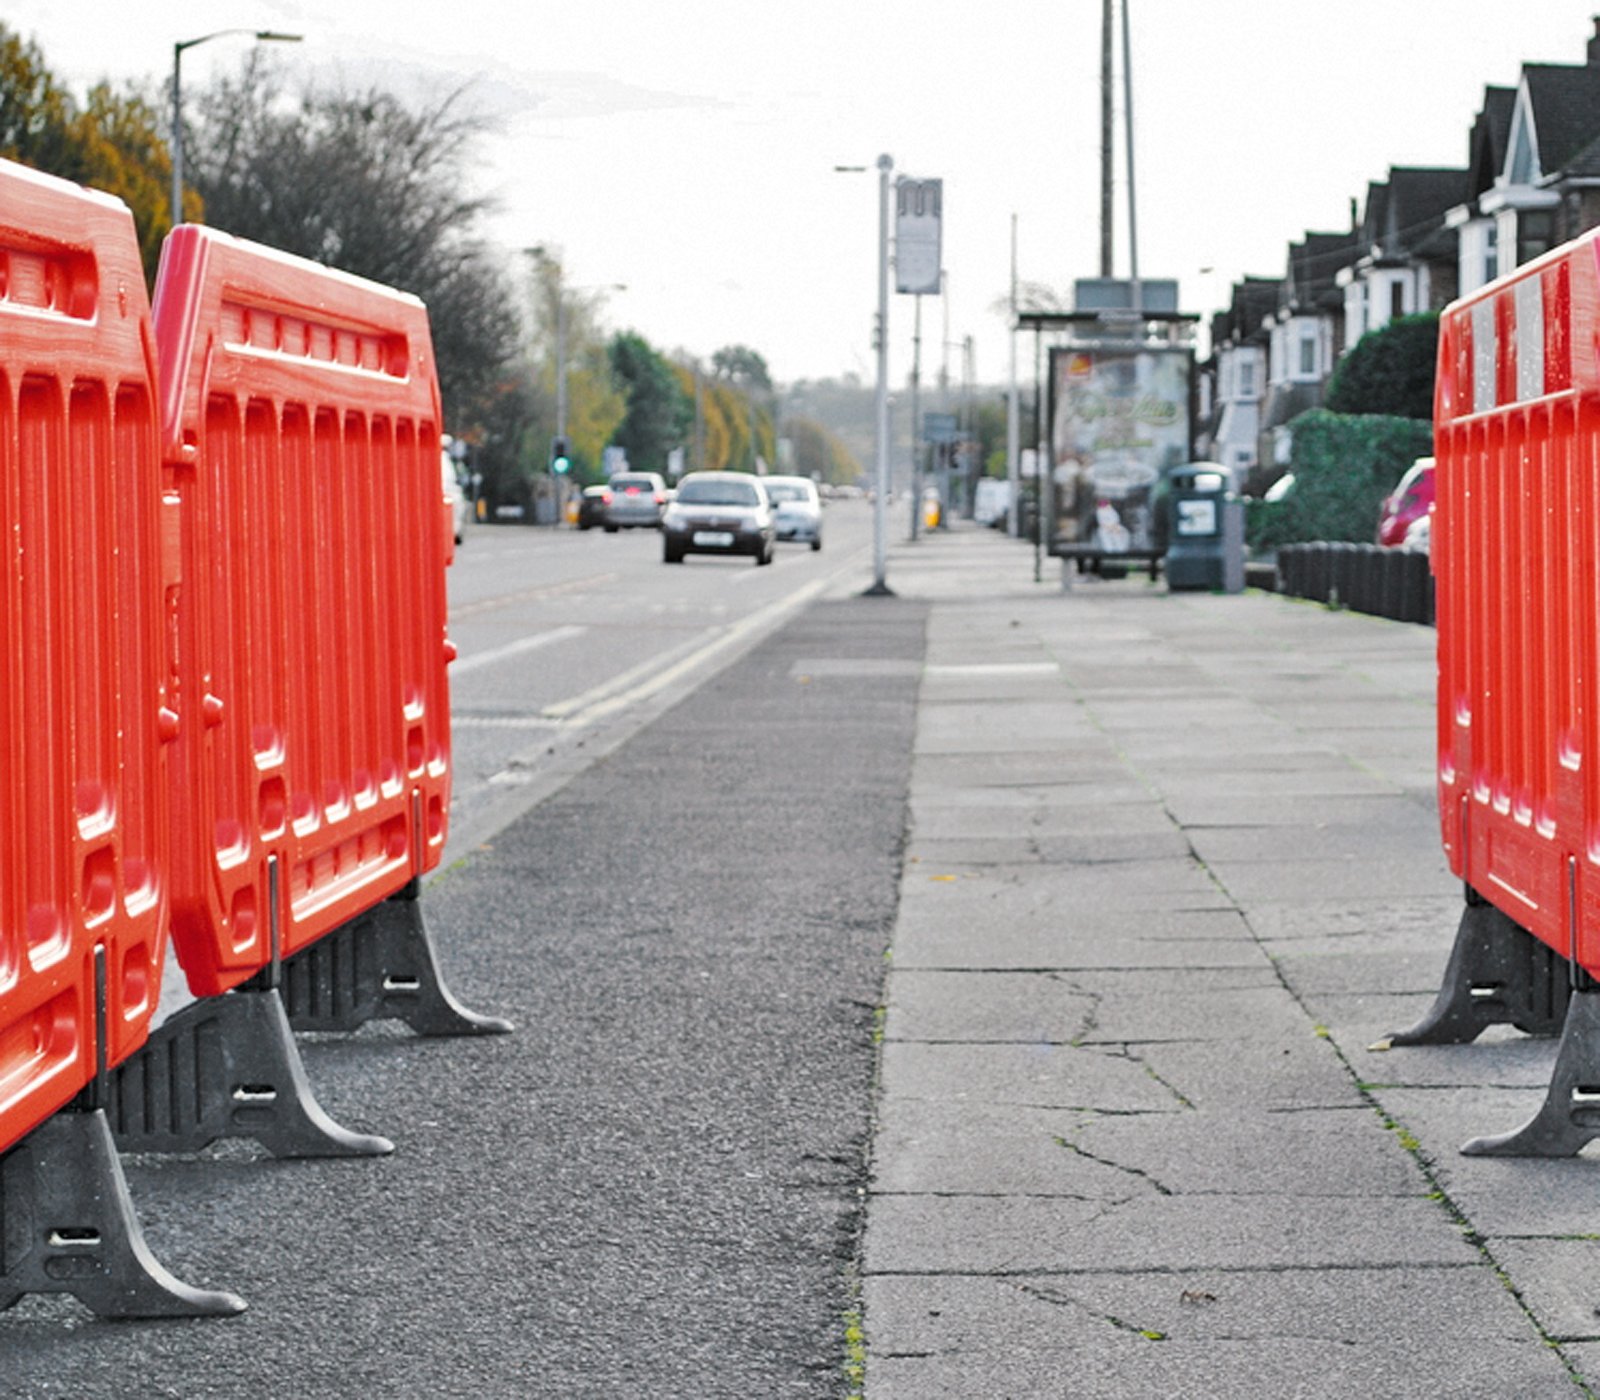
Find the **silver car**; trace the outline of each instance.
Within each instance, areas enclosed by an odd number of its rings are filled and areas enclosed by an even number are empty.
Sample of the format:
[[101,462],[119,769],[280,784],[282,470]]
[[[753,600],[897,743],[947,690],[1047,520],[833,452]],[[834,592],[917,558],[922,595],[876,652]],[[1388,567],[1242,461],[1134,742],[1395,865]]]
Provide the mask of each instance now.
[[610,498],[604,508],[603,527],[607,532],[615,532],[620,529],[638,527],[659,528],[667,499],[667,489],[663,477],[655,473],[630,472],[614,474],[609,480]]
[[774,510],[775,533],[778,539],[808,542],[813,552],[822,548],[822,505],[816,485],[810,478],[797,476],[767,476],[762,480]]

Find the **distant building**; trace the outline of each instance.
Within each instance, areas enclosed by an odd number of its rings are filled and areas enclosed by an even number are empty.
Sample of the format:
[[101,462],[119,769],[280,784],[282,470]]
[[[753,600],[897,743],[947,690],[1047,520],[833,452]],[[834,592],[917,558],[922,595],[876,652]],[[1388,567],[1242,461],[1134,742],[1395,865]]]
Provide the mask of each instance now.
[[1443,309],[1458,293],[1458,234],[1446,221],[1450,210],[1462,202],[1469,172],[1464,168],[1392,167],[1387,181],[1369,184],[1354,261],[1335,275],[1344,299],[1344,349],[1349,350],[1366,332],[1379,329],[1398,317]]
[[1459,292],[1466,293],[1600,223],[1600,22],[1599,18],[1583,65],[1524,64],[1516,89],[1489,87],[1472,130],[1468,182],[1462,202],[1450,210],[1449,221],[1459,234]]
[[1283,465],[1288,461],[1289,436],[1286,425],[1301,413],[1321,405],[1326,381],[1345,346],[1344,295],[1337,282],[1338,272],[1353,262],[1359,236],[1354,229],[1346,233],[1308,232],[1302,241],[1289,246],[1286,274],[1279,286],[1278,303],[1270,323],[1267,392],[1262,412],[1259,458],[1262,464]]
[[1214,316],[1211,326],[1212,355],[1205,369],[1205,381],[1209,386],[1209,403],[1204,405],[1197,445],[1198,456],[1232,467],[1236,480],[1252,488],[1257,484],[1250,480],[1259,463],[1260,410],[1266,396],[1270,336],[1282,286],[1282,279],[1248,277],[1234,285],[1229,309]]

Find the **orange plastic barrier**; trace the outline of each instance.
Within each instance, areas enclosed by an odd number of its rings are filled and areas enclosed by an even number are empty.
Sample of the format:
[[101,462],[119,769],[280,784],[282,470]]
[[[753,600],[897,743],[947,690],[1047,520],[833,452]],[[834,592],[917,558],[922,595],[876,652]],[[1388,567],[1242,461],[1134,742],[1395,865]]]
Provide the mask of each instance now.
[[1600,233],[1563,246],[1451,307],[1442,317],[1435,413],[1438,496],[1432,548],[1437,585],[1439,798],[1443,840],[1452,868],[1470,887],[1560,955],[1600,972],[1600,488],[1600,275]]
[[[0,478],[6,524],[0,559],[0,918],[0,1153],[74,1097],[104,1065],[120,1063],[143,1043],[157,1002],[163,958],[167,816],[164,749],[177,724],[160,600],[176,598],[173,522],[163,505],[150,311],[131,217],[121,203],[9,163],[0,161]],[[97,1036],[97,980],[104,986],[104,1038]]]
[[173,749],[173,937],[192,990],[199,996],[224,991],[371,908],[438,863],[446,835],[449,763],[445,566],[451,540],[441,506],[439,401],[425,308],[414,298],[201,227],[184,225],[167,239],[157,285],[154,322],[160,365],[162,452],[181,502],[181,557],[189,589],[176,623],[182,727]]

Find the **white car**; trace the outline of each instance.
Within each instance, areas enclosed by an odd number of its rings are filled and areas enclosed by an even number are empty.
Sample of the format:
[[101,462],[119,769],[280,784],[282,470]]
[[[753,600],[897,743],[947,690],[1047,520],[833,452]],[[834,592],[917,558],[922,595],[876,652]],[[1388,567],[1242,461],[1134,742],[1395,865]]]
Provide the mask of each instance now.
[[773,507],[775,534],[778,539],[808,542],[813,552],[822,548],[822,506],[816,484],[804,476],[769,476],[761,478]]
[[447,450],[442,452],[442,488],[445,501],[450,505],[455,543],[459,544],[463,542],[466,524],[470,518],[471,506],[461,485],[454,462]]

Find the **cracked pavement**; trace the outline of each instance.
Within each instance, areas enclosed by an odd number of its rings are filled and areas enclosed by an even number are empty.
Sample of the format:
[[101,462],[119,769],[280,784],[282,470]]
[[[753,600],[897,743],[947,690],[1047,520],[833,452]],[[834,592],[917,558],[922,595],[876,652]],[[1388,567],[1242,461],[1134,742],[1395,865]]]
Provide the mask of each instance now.
[[931,603],[911,784],[911,821],[888,983],[862,1274],[870,1400],[987,1396],[1572,1396],[1600,1376],[1600,1239],[1591,1220],[1600,1148],[1571,1161],[1465,1159],[1459,1143],[1530,1118],[1547,1085],[1556,1046],[1498,1027],[1472,1046],[1368,1050],[1386,1033],[1415,1022],[1436,992],[1462,904],[1440,849],[1434,790],[1433,632],[1268,596],[1173,595],[1140,579],[1101,581],[1035,584],[1027,548],[969,527],[896,549],[889,574],[897,593]]

